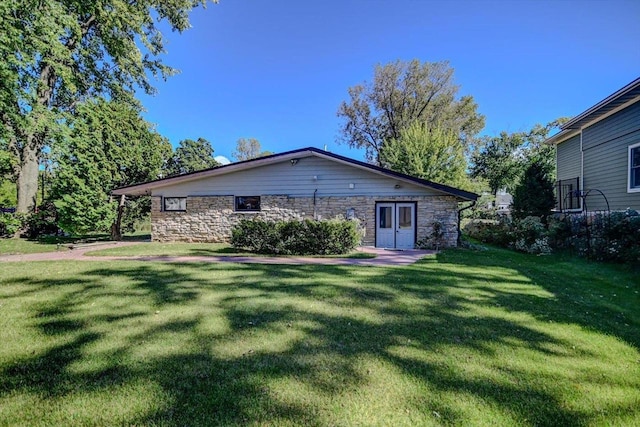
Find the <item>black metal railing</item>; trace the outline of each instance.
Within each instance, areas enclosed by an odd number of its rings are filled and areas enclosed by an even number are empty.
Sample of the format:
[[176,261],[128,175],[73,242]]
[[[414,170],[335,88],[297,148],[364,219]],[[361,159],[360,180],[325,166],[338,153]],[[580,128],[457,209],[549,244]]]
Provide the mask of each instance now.
[[556,210],[561,211],[580,209],[580,188],[579,177],[557,181],[555,186],[556,194]]

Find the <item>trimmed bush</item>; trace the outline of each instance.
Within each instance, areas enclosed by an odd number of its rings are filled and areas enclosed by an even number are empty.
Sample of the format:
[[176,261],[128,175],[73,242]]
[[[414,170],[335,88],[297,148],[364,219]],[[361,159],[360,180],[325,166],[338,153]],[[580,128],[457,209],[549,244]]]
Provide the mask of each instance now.
[[260,220],[255,219],[249,220],[243,219],[239,224],[232,229],[232,234],[231,243],[234,247],[248,250],[252,252],[263,253],[278,253],[278,247],[280,240],[279,232],[275,223],[270,223]]
[[344,254],[353,250],[360,242],[360,234],[355,221],[338,220],[320,221],[307,220],[301,221],[275,222],[269,222],[259,219],[241,220],[238,225],[233,228],[231,243],[234,247],[259,253],[297,255],[325,255]]

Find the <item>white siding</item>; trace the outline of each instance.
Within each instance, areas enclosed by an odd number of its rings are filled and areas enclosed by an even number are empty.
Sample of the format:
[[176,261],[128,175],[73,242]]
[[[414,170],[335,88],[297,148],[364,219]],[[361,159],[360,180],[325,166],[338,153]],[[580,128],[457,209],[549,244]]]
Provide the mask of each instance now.
[[[287,160],[282,162],[250,169],[154,189],[152,195],[157,196],[200,196],[223,195],[269,195],[312,196],[317,188],[317,197],[326,196],[350,196],[363,195],[385,197],[383,196],[418,195],[440,195],[444,193],[414,185],[327,159],[311,156],[299,159],[297,164],[293,165]],[[401,185],[399,189],[394,188],[396,184]],[[348,188],[353,183],[354,189]]]

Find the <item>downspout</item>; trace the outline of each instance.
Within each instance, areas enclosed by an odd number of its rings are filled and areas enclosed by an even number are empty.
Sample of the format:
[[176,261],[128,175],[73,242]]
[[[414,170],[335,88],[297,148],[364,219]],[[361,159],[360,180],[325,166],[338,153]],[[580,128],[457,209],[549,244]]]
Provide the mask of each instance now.
[[461,246],[462,244],[461,219],[461,214],[462,212],[475,206],[477,202],[476,200],[473,200],[470,205],[469,205],[458,210],[457,227],[458,236],[457,239],[457,246]]
[[317,187],[314,191],[313,196],[314,216],[314,220],[316,220],[318,219],[317,215],[316,198],[316,194],[318,190]]

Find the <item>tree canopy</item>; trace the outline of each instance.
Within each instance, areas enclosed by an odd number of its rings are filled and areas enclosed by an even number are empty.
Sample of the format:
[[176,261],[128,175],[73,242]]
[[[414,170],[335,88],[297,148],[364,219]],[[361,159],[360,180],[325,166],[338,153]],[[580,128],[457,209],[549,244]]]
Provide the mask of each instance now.
[[400,130],[400,137],[391,139],[381,147],[380,158],[384,164],[396,171],[436,182],[458,187],[468,187],[468,181],[466,171],[466,163],[464,153],[464,148],[457,135],[451,130],[444,130],[439,128],[431,129],[418,122],[414,122],[408,128]]
[[89,231],[109,231],[116,220],[118,201],[110,199],[110,191],[115,188],[158,178],[162,167],[171,153],[171,144],[141,118],[139,109],[129,103],[96,99],[78,105],[76,115],[72,121],[69,133],[63,137],[53,146],[52,159],[56,166],[51,198],[57,208],[60,227],[66,231],[76,233],[85,233]]
[[459,87],[455,84],[453,76],[454,71],[446,61],[432,63],[413,60],[408,62],[398,61],[375,67],[373,81],[356,85],[348,89],[349,100],[341,103],[337,114],[342,120],[338,141],[355,148],[365,149],[367,160],[376,164],[385,166],[379,152],[388,141],[401,139],[401,131],[417,122],[431,129],[437,128],[454,133],[466,148],[484,125],[484,117],[477,112],[477,105],[471,96],[458,97]]
[[236,144],[236,149],[232,155],[237,161],[243,161],[257,158],[267,156],[273,154],[272,152],[268,151],[263,151],[260,143],[257,139],[253,138],[239,138]]
[[555,162],[555,147],[543,144],[551,132],[565,122],[568,118],[560,118],[545,125],[537,124],[529,131],[511,133],[501,132],[499,136],[483,138],[471,158],[470,172],[472,177],[485,179],[488,183],[493,194],[503,188],[512,193],[522,177],[524,172],[531,163],[536,162],[543,168],[549,177],[554,178]]
[[189,27],[188,12],[197,5],[205,5],[206,0],[87,1],[83,0],[3,0],[0,4],[0,110],[0,137],[8,140],[9,148],[19,160],[15,168],[18,188],[18,210],[25,213],[33,207],[37,190],[38,160],[44,147],[56,140],[66,123],[64,113],[72,112],[82,100],[104,95],[118,101],[125,93],[133,93],[138,87],[150,94],[154,90],[149,80],[151,76],[165,78],[175,72],[160,60],[164,47],[163,36],[157,24],[164,21],[170,30],[183,31]]
[[187,139],[180,141],[179,145],[167,165],[166,176],[183,174],[219,166],[217,162],[214,158],[214,150],[210,142],[203,138],[198,138],[197,140]]

